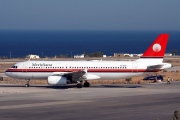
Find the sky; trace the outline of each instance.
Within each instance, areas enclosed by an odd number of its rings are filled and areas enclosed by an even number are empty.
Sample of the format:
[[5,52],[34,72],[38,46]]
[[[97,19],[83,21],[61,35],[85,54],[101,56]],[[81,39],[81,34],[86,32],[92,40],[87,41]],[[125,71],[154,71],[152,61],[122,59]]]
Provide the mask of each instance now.
[[0,30],[180,30],[180,0],[0,0]]

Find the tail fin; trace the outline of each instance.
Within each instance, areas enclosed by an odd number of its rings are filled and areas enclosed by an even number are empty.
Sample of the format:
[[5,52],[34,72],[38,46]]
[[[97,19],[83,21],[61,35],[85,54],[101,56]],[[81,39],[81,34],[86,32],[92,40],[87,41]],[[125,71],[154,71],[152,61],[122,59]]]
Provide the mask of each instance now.
[[163,60],[164,55],[166,48],[166,47],[168,40],[169,34],[160,34],[154,41],[150,46],[144,53],[141,57],[141,58],[136,61],[147,60],[149,60],[150,59],[157,62],[162,62]]

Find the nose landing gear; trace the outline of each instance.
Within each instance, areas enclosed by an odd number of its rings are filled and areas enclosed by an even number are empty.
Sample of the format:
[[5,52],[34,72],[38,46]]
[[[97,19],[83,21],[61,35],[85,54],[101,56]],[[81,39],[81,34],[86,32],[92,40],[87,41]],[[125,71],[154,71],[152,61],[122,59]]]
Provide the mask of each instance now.
[[26,88],[30,86],[29,84],[30,80],[31,79],[28,79],[25,85]]

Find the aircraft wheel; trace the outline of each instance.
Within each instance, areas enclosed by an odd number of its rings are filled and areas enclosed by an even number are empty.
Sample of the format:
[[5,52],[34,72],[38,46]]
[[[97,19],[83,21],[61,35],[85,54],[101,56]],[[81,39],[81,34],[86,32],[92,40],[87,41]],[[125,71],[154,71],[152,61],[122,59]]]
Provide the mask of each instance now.
[[80,83],[78,83],[77,86],[77,88],[82,88],[82,84]]
[[84,87],[90,87],[90,83],[86,81],[85,80]]
[[26,89],[28,86],[29,88],[29,84],[25,84]]

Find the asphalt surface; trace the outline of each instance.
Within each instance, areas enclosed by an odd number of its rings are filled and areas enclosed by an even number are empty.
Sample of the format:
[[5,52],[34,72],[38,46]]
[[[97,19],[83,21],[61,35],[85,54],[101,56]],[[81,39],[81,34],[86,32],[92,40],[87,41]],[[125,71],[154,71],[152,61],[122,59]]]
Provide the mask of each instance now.
[[0,73],[0,77],[8,77],[4,74],[6,73]]
[[85,88],[79,89],[73,86],[52,87],[48,86],[34,86],[27,88],[23,86],[17,85],[12,85],[0,84],[0,120],[38,120],[103,120],[154,120],[157,118],[160,120],[169,120],[173,114],[174,110],[180,110],[180,82],[175,82],[169,85],[165,83],[148,84],[140,85],[103,85],[93,86],[89,88]]
[[175,66],[177,67],[168,68],[167,71],[180,71],[180,66]]

